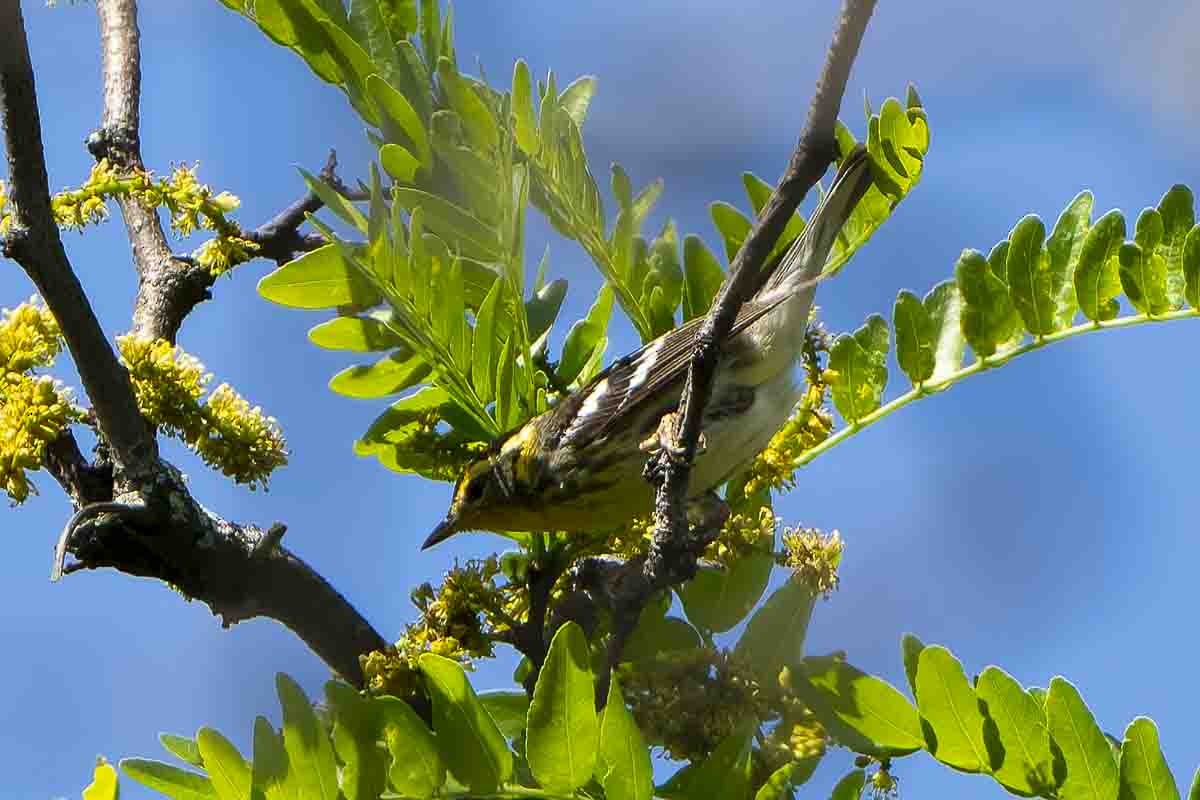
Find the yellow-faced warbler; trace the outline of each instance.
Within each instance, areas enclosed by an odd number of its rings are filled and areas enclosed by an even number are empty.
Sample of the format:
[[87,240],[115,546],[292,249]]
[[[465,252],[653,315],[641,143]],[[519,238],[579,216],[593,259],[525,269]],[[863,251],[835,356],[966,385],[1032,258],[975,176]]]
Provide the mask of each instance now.
[[[695,318],[616,361],[585,386],[499,439],[467,466],[457,482],[448,514],[423,543],[425,549],[460,531],[600,531],[613,529],[652,509],[653,487],[642,477],[648,449],[656,445],[661,421],[677,408],[702,318]],[[722,347],[715,384],[702,421],[703,443],[690,476],[689,499],[698,501],[751,461],[786,421],[800,396],[793,369],[800,355],[811,310],[812,283],[819,278],[838,233],[872,180],[867,152],[859,147],[845,157],[832,186],[802,233],[773,268],[765,266],[753,296],[742,306]]]

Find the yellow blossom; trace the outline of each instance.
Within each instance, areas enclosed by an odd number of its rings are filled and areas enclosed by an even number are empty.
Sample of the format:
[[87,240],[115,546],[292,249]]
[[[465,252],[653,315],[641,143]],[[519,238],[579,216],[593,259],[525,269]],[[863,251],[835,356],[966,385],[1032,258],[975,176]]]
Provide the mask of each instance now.
[[270,473],[287,462],[286,444],[275,419],[264,414],[261,408],[252,406],[226,383],[218,386],[205,401],[201,400],[212,377],[198,360],[168,342],[129,335],[118,337],[118,348],[129,370],[139,408],[147,418],[166,433],[182,440],[208,464],[219,469],[226,475],[253,488],[264,485]]
[[836,530],[827,535],[814,528],[793,528],[784,530],[782,537],[784,551],[783,564],[793,570],[794,578],[808,585],[814,593],[828,595],[838,587],[838,571],[845,544]]

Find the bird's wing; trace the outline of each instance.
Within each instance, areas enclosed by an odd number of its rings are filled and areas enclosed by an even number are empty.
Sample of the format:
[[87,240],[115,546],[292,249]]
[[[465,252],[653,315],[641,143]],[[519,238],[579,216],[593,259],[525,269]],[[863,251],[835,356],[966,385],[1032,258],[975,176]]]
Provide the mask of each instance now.
[[[564,432],[560,443],[564,445],[580,444],[607,433],[613,424],[624,415],[634,412],[649,398],[656,397],[674,382],[682,380],[688,368],[696,339],[704,318],[698,317],[668,332],[634,352],[617,360],[580,391],[574,418]],[[743,305],[730,332],[730,338],[737,335],[788,298],[779,297],[768,303],[750,302]]]

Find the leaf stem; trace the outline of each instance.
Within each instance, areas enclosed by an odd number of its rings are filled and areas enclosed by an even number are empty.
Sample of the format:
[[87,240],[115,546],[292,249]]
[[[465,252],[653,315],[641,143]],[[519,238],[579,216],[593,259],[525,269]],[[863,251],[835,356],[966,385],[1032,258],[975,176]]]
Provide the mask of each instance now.
[[1137,314],[1106,321],[1088,321],[1063,330],[1037,337],[1011,349],[985,358],[981,358],[962,368],[939,379],[923,382],[863,417],[854,421],[817,445],[803,452],[793,463],[794,468],[802,467],[837,445],[894,412],[923,397],[944,390],[964,378],[1004,364],[1019,356],[1038,350],[1046,345],[1091,332],[1130,327],[1145,324],[1200,317],[1200,309],[1181,309],[1157,315]]

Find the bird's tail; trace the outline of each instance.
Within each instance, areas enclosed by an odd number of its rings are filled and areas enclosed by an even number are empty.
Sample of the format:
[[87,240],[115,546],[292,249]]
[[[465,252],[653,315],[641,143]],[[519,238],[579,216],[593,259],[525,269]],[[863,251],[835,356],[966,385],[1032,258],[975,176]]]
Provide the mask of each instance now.
[[872,178],[868,153],[860,144],[844,157],[830,190],[820,202],[803,232],[796,239],[781,259],[776,269],[769,275],[758,293],[759,297],[785,286],[789,292],[799,289],[801,284],[814,283],[819,280],[834,242],[859,201],[870,186]]

